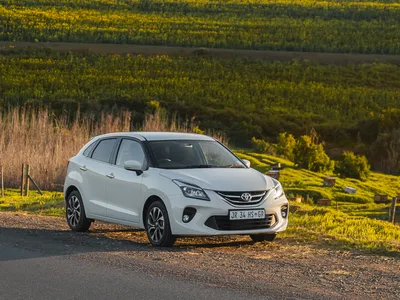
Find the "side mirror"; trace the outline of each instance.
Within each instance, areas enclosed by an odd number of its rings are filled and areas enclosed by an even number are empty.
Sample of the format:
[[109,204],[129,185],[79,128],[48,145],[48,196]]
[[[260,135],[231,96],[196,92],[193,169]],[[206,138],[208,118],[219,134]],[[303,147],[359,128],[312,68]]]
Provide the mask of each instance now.
[[143,172],[143,164],[138,161],[133,160],[129,160],[125,162],[124,163],[124,168],[129,171],[135,171],[137,175],[141,175]]
[[250,168],[251,164],[252,163],[248,160],[244,159],[242,159],[242,161],[246,166],[246,167]]

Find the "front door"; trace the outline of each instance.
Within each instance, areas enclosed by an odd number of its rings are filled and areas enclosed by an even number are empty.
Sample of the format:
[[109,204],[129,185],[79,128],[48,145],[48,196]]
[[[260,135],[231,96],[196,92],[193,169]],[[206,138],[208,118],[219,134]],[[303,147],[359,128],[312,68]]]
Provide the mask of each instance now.
[[136,172],[124,169],[124,163],[129,160],[139,161],[144,167],[146,163],[145,155],[141,143],[135,140],[125,138],[120,141],[119,148],[115,160],[112,172],[106,186],[107,198],[108,198],[107,213],[108,218],[136,223],[140,223],[140,209],[143,205],[144,200],[143,198],[142,181],[143,175],[137,175]]

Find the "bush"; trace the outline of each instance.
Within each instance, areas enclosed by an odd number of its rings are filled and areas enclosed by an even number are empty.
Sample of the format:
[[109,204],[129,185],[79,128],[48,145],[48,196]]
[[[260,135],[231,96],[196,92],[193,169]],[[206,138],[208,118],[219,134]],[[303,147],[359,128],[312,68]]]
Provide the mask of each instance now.
[[288,159],[292,161],[294,160],[294,150],[296,145],[296,141],[292,134],[289,134],[285,132],[284,133],[280,133],[278,137],[277,152],[279,155],[283,155],[284,156]]
[[318,172],[322,172],[327,171],[333,169],[334,164],[333,160],[332,162],[326,153],[325,153],[323,145],[315,143],[311,137],[307,135],[302,135],[296,142],[294,150],[294,163],[300,167],[313,171]]
[[359,179],[365,181],[369,177],[370,171],[370,166],[367,159],[364,155],[356,155],[352,152],[345,151],[343,155],[343,159],[337,163],[335,168],[334,173],[341,177],[346,178],[352,178]]
[[256,137],[252,137],[251,142],[252,140],[253,148],[255,151],[271,155],[275,156],[276,154],[276,147],[272,145],[264,140],[255,138]]

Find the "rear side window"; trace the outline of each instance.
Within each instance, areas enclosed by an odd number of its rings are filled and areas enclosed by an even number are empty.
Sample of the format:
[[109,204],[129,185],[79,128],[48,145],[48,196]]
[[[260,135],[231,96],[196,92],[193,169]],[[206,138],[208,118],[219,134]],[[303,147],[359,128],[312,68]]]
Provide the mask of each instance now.
[[84,156],[88,157],[91,151],[94,147],[96,143],[95,141],[94,143],[93,143],[87,147],[83,153]]
[[94,151],[92,155],[92,159],[93,159],[104,162],[109,162],[116,140],[117,139],[107,139],[99,142],[99,143]]

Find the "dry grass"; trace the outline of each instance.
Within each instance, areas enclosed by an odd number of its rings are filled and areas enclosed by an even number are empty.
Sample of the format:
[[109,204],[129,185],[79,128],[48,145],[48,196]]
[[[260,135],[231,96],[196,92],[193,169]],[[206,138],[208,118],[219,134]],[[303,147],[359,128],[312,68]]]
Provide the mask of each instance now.
[[[29,163],[32,176],[41,188],[49,190],[60,189],[65,177],[65,170],[68,159],[76,154],[81,147],[92,137],[103,133],[131,131],[133,122],[131,113],[127,111],[122,111],[119,116],[103,113],[99,116],[82,116],[79,111],[75,113],[75,118],[71,122],[67,115],[54,117],[48,109],[37,109],[15,108],[0,112],[0,164],[4,166],[5,182],[5,187],[20,187],[21,163]],[[157,110],[154,114],[147,116],[142,128],[147,131],[166,131],[199,132],[193,121],[180,122],[175,118],[168,119],[166,115]],[[225,141],[223,134],[215,136]]]

